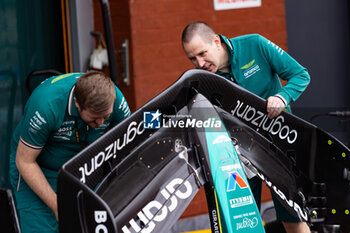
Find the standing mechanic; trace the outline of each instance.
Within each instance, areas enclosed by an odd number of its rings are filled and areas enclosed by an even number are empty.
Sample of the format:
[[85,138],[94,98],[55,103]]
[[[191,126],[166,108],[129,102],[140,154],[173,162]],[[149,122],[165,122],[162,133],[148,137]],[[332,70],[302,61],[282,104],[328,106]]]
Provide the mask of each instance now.
[[29,98],[24,110],[24,115],[14,132],[11,143],[10,168],[10,180],[16,201],[22,233],[33,232],[58,232],[58,216],[56,191],[58,171],[62,165],[88,145],[96,140],[108,130],[120,122],[130,114],[128,105],[122,93],[113,83],[109,77],[100,72],[73,73],[52,77],[46,80],[36,88]]
[[[269,118],[273,118],[279,115],[285,107],[289,111],[289,104],[297,99],[306,88],[310,81],[310,77],[306,69],[279,47],[267,39],[257,34],[247,35],[229,39],[221,35],[216,34],[212,28],[206,23],[197,21],[191,23],[185,27],[182,36],[182,45],[185,53],[196,68],[206,70],[218,74],[267,100],[267,110]],[[273,197],[278,221],[282,221],[285,228],[288,233],[303,233],[310,232],[308,225],[292,215]],[[261,192],[261,182],[259,178],[255,177],[249,180],[256,202],[260,208]],[[283,88],[279,79],[280,78],[287,81],[286,85]]]

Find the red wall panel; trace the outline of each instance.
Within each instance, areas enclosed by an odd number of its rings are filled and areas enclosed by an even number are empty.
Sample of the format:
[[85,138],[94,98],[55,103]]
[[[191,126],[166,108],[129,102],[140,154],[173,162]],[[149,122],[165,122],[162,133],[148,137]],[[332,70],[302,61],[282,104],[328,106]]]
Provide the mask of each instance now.
[[134,76],[135,80],[136,106],[139,107],[151,99],[177,79],[186,69],[192,68],[192,66],[183,53],[180,39],[183,28],[189,23],[196,20],[201,20],[210,24],[217,33],[223,34],[228,37],[232,37],[244,34],[253,33],[259,33],[267,37],[283,48],[287,48],[286,47],[285,9],[283,0],[262,0],[262,7],[257,7],[231,10],[215,11],[213,7],[213,0],[198,0],[194,1],[184,0],[141,0],[133,1],[129,0],[129,4],[133,53]]

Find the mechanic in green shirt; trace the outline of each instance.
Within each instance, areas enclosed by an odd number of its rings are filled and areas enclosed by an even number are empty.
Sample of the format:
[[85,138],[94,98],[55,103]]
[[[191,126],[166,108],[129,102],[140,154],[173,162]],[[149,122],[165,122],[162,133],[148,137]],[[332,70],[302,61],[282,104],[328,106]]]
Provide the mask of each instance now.
[[[182,45],[185,53],[195,67],[201,69],[216,73],[252,92],[267,100],[267,112],[269,118],[273,118],[279,115],[283,109],[290,110],[289,104],[297,99],[306,88],[310,81],[310,77],[306,69],[297,62],[289,55],[279,47],[267,39],[257,34],[247,35],[229,39],[221,35],[216,34],[212,28],[207,24],[203,22],[196,21],[191,23],[185,27],[182,36]],[[276,211],[277,217],[283,224],[288,233],[299,233],[310,232],[308,225],[292,215],[273,197]],[[249,180],[257,204],[260,208],[261,190],[261,182],[258,177],[254,177]],[[288,82],[282,87],[279,77]]]
[[23,117],[14,131],[11,143],[10,168],[10,179],[16,202],[22,233],[33,232],[58,232],[58,221],[56,188],[58,171],[63,164],[79,152],[86,146],[92,143],[108,130],[120,122],[130,114],[128,105],[122,93],[113,83],[109,77],[100,72],[90,72],[85,74],[81,73],[73,73],[52,77],[46,80],[37,87],[31,95],[26,104]]

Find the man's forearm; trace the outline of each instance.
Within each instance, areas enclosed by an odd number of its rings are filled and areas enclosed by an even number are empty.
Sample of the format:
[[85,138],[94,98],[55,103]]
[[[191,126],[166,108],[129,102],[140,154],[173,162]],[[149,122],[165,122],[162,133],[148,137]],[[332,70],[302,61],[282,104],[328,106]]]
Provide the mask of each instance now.
[[57,214],[57,198],[56,194],[49,184],[46,178],[40,168],[36,162],[29,164],[23,163],[17,167],[20,173],[24,180],[28,185],[34,192],[36,194],[37,194],[48,207],[53,210],[54,213]]
[[57,195],[51,187],[38,164],[37,165],[36,159],[39,154],[41,150],[35,150],[28,147],[23,144],[24,143],[19,142],[16,155],[16,164],[19,172],[22,177],[27,184],[33,191],[55,214],[57,219]]

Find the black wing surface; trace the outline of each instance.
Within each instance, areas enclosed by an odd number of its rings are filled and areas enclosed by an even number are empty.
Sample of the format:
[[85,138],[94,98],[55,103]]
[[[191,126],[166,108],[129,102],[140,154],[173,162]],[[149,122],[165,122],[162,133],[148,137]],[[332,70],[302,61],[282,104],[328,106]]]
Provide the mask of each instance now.
[[112,168],[105,161],[106,157],[100,152],[95,157],[91,157],[91,169],[103,163],[108,167],[108,171],[94,187],[90,187],[73,175],[70,169],[71,162],[75,165],[76,161],[72,160],[63,166],[59,176],[58,189],[60,221],[60,232],[93,232],[97,229],[107,229],[111,232],[165,232],[171,228],[196,194],[206,181],[196,155],[191,145],[186,131],[178,129],[161,128],[143,141],[120,162]]
[[[115,216],[118,211],[109,207],[113,201],[109,199],[108,183],[117,182],[111,177],[124,169],[125,174],[124,181],[118,179],[118,185],[125,184],[128,176],[135,173],[129,166],[142,167],[142,162],[131,165],[124,161],[128,156],[136,156],[133,151],[142,151],[146,145],[154,145],[150,143],[167,130],[160,129],[144,129],[143,120],[143,113],[149,111],[158,111],[166,115],[175,115],[181,112],[195,94],[200,93],[206,97],[213,105],[220,107],[221,116],[231,136],[243,145],[240,148],[242,156],[248,160],[269,182],[273,183],[277,190],[281,190],[289,202],[296,203],[303,209],[309,208],[314,215],[313,220],[328,223],[348,224],[346,220],[348,216],[350,207],[349,173],[350,163],[349,157],[350,153],[349,149],[332,136],[313,125],[301,119],[286,112],[271,120],[267,118],[264,100],[229,81],[215,74],[199,70],[188,70],[172,85],[143,106],[122,122],[74,157],[63,166],[58,176],[58,201],[60,221],[60,231],[65,232],[85,232],[86,225],[79,226],[78,222],[83,223],[87,219],[95,220],[95,227],[104,225],[110,229],[116,229],[120,226],[115,225]],[[270,160],[282,166],[281,173],[274,171],[259,157],[260,152],[264,158],[270,156]],[[178,133],[185,146],[191,148],[193,144],[187,132],[174,132],[173,138]],[[148,174],[145,185],[151,184],[153,179],[157,179],[157,175]],[[279,179],[286,182],[290,182],[290,187],[286,191]],[[172,164],[177,164],[176,155],[172,154],[169,158],[174,157],[174,160],[165,160]],[[245,134],[232,131],[238,128],[244,128]],[[256,142],[252,144],[254,149],[249,141],[251,134]],[[88,218],[84,217],[84,213],[95,213]],[[285,174],[276,180],[276,174]],[[83,206],[87,202],[95,203],[88,206]],[[99,209],[107,212],[93,212]],[[193,175],[187,175],[188,179],[192,179]],[[130,203],[126,200],[124,204]],[[161,173],[162,169],[156,172]]]

